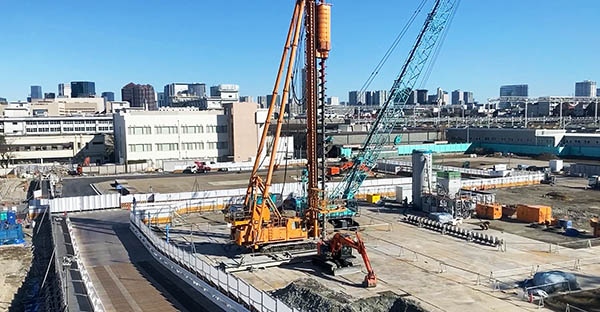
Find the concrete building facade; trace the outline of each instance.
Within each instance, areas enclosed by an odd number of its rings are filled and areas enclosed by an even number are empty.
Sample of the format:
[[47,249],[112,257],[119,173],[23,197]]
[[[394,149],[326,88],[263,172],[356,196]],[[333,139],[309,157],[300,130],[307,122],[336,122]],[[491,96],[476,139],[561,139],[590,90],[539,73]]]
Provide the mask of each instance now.
[[70,162],[80,162],[86,157],[90,157],[92,162],[106,162],[111,161],[107,146],[112,139],[106,137],[113,135],[112,116],[104,115],[100,116],[54,117],[7,117],[0,119],[0,133],[5,136],[6,142],[10,150],[10,155],[13,162],[45,162],[49,161]]
[[594,81],[587,80],[580,82],[576,82],[575,87],[575,96],[582,97],[595,97],[598,95],[596,94],[597,88],[596,90],[597,83]]
[[59,83],[58,86],[58,96],[61,97],[67,97],[67,98],[71,97],[71,87],[70,83]]

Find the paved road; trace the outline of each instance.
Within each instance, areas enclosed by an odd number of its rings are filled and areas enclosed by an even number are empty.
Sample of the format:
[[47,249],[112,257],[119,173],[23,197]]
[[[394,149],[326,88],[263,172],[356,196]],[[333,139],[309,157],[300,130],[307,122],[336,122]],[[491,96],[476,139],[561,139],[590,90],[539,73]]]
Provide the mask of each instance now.
[[220,311],[220,309],[196,292],[188,285],[156,262],[129,229],[129,222],[128,211],[113,210],[70,215],[80,247],[83,260],[89,272],[107,311],[208,311]]

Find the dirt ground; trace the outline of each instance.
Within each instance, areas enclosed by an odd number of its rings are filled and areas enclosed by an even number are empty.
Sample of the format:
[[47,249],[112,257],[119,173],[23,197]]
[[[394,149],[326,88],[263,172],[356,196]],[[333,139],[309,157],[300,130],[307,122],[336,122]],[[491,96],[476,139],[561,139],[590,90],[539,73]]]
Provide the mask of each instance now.
[[16,205],[22,202],[26,197],[28,185],[27,181],[25,179],[11,178],[7,179],[3,178],[4,179],[0,179],[0,204],[5,205]]
[[14,296],[17,291],[21,286],[30,268],[32,257],[31,248],[28,246],[2,246],[0,249],[0,286],[0,311],[8,311]]
[[590,218],[600,216],[600,191],[584,189],[588,180],[581,178],[557,178],[555,186],[542,184],[524,187],[507,188],[492,190],[496,195],[496,200],[502,204],[522,204],[545,205],[551,206],[553,217],[560,219],[567,219],[572,220],[574,227],[587,230],[591,230],[589,222]]
[[[590,290],[570,293],[568,294],[553,296],[545,300],[545,306],[555,311],[559,311],[561,312],[566,310],[566,305],[568,304],[574,307],[570,311],[579,311],[600,312],[600,289],[596,289],[594,290]],[[577,310],[576,308],[581,309],[583,310]]]

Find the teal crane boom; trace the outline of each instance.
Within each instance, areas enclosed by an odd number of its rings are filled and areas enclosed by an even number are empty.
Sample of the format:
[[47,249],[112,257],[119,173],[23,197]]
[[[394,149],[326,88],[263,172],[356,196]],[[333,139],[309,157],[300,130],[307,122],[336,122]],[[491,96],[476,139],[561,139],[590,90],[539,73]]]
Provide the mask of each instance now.
[[[421,31],[409,55],[398,76],[395,80],[385,103],[380,110],[370,132],[359,151],[353,159],[353,166],[330,194],[329,198],[333,200],[338,199],[352,200],[363,182],[367,177],[370,170],[374,168],[381,152],[388,142],[391,133],[403,115],[403,109],[423,70],[446,26],[459,0],[436,0],[433,9],[428,15]],[[348,204],[347,208],[354,209]]]

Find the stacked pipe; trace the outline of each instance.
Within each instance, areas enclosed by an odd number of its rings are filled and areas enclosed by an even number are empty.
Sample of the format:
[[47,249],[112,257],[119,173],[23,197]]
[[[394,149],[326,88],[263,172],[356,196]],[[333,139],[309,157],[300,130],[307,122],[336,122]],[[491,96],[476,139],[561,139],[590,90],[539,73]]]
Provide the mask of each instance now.
[[485,245],[494,246],[492,247],[502,246],[504,243],[503,239],[498,238],[498,237],[478,232],[439,222],[426,218],[413,215],[410,215],[405,218],[405,222],[415,225],[439,232],[440,232],[444,235],[450,235],[461,239]]

